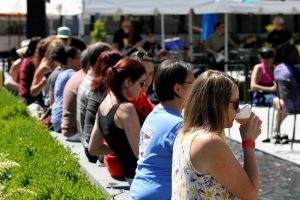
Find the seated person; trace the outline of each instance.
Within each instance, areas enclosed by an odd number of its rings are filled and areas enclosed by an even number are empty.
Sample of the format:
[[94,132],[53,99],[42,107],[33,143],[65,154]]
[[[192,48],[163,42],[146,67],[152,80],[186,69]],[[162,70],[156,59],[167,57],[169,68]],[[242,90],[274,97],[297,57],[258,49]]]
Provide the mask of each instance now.
[[[274,76],[275,80],[290,80],[292,83],[295,89],[296,93],[295,99],[297,107],[297,111],[293,110],[292,102],[286,99],[283,99],[283,101],[279,101],[279,99],[277,96],[274,100],[273,107],[278,110],[281,108],[289,112],[300,112],[300,68],[296,67],[296,65],[300,63],[300,57],[297,48],[293,45],[289,45],[283,49],[283,53],[282,55],[283,59],[283,63],[277,65],[274,71]],[[277,136],[280,136],[280,126],[282,122],[285,118],[287,114],[279,113],[281,114],[277,115],[276,124],[274,131],[275,132],[277,133]]]
[[[181,128],[182,120],[181,112],[182,112],[184,102],[190,90],[195,79],[192,72],[192,68],[189,64],[179,61],[167,60],[158,67],[154,81],[154,89],[158,99],[161,103],[155,107],[153,111],[147,117],[142,127],[140,134],[139,159],[135,177],[130,189],[131,199],[171,199],[171,178],[172,164],[173,144],[179,128]],[[165,123],[160,122],[165,121]]]
[[[223,62],[225,61],[224,50],[225,41],[224,30],[224,23],[220,22],[217,22],[215,26],[215,32],[210,35],[209,36],[205,42],[205,49],[208,53],[208,61],[212,68],[223,71],[224,69],[224,67],[222,63]],[[229,44],[230,46],[237,47],[237,45],[230,37],[228,38]]]
[[107,70],[106,76],[107,80],[106,87],[107,95],[100,105],[90,140],[88,148],[90,155],[97,156],[111,154],[115,154],[123,172],[124,177],[130,184],[134,178],[139,149],[139,138],[141,125],[135,105],[128,101],[128,98],[138,98],[143,88],[146,81],[146,74],[145,67],[138,61],[131,59],[123,58],[117,64]]
[[273,73],[275,66],[273,63],[274,55],[274,53],[272,49],[268,48],[263,48],[260,53],[260,55],[261,63],[258,64],[254,66],[253,71],[251,77],[251,82],[250,86],[252,90],[254,90],[253,96],[252,97],[252,101],[255,105],[262,106],[271,106],[276,92],[276,86],[274,83],[274,77]]
[[[60,62],[60,65],[62,69],[62,71],[57,75],[54,86],[54,101],[52,106],[51,117],[51,122],[53,126],[54,131],[57,132],[61,132],[61,120],[62,116],[63,96],[63,92],[66,84],[68,80],[72,77],[74,73],[80,69],[80,59],[81,51],[74,47],[66,46],[60,46],[62,47],[61,48],[57,50],[61,51],[61,56],[64,56],[63,57]],[[76,136],[67,138],[67,139],[76,141],[80,141],[80,138],[78,133]]]
[[151,53],[157,57],[160,49],[161,49],[161,46],[157,41],[155,37],[155,36],[151,30],[147,30],[149,31],[146,34],[146,41],[143,45],[142,48],[146,51]]
[[76,117],[77,94],[78,88],[79,86],[86,74],[88,66],[87,51],[88,50],[84,50],[81,54],[80,61],[81,66],[81,70],[80,70],[73,75],[67,82],[63,92],[63,103],[62,107],[63,111],[62,110],[61,129],[62,133],[68,140],[73,139],[75,138],[78,133]]

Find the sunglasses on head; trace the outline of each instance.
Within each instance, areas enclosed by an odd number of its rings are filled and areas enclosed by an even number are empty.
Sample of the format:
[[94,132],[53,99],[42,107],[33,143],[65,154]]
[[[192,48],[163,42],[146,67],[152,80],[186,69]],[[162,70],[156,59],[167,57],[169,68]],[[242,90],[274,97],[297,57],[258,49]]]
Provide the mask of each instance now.
[[234,106],[234,109],[237,111],[239,107],[239,100],[235,101],[230,101],[230,104],[231,102]]
[[142,59],[143,60],[150,61],[154,61],[154,57],[152,53],[148,52],[146,52],[138,51],[136,54],[138,58]]

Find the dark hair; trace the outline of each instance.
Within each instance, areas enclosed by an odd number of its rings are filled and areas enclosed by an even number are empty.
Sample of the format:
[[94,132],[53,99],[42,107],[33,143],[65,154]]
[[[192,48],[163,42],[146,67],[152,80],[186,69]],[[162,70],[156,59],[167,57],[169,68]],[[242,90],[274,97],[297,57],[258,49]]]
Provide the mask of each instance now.
[[38,43],[41,41],[41,37],[32,37],[30,40],[28,47],[25,53],[24,57],[29,57],[33,56]]
[[93,68],[96,63],[98,59],[98,58],[101,54],[103,52],[107,50],[110,50],[111,49],[109,44],[102,42],[98,42],[94,44],[92,44],[92,45],[88,47],[88,57],[89,65]]
[[74,59],[77,55],[78,57],[78,53],[79,49],[75,47],[71,46],[65,46],[65,50],[67,55],[67,58],[71,58]]
[[88,58],[87,54],[88,52],[86,48],[85,50],[83,50],[81,54],[80,59],[81,68],[85,70],[86,68],[87,70],[88,64]]
[[200,75],[194,82],[192,89],[186,101],[184,115],[183,132],[186,133],[195,129],[201,129],[217,133],[223,133],[224,128],[225,116],[227,116],[228,111],[228,107],[234,86],[238,87],[238,81],[230,76],[223,72],[212,70],[208,70]]
[[273,58],[275,54],[274,53],[272,49],[265,47],[260,51],[260,54],[261,58]]
[[224,24],[223,22],[217,22],[215,25],[215,29],[221,25],[225,25]]
[[106,78],[107,76],[107,81],[106,85],[107,93],[109,90],[113,92],[117,99],[121,101],[126,101],[126,98],[123,96],[122,91],[122,84],[126,78],[130,78],[132,82],[137,81],[142,75],[146,73],[145,68],[139,61],[132,59],[126,58],[124,58],[117,62],[115,66],[108,68]]
[[91,86],[91,90],[96,91],[99,89],[100,90],[104,90],[105,84],[106,73],[108,68],[114,66],[120,59],[124,58],[124,55],[118,51],[104,51],[99,57],[94,67],[94,73],[95,75],[92,81]]
[[65,65],[67,64],[67,60],[68,58],[65,47],[65,46],[60,44],[56,46],[55,46],[50,54],[48,59],[49,59],[50,62],[56,61]]
[[291,56],[295,54],[299,54],[297,48],[293,45],[289,45],[285,47],[284,47],[282,51],[282,55],[283,61],[284,63],[293,64],[298,64],[299,60],[298,62],[295,62]]
[[189,64],[182,61],[170,60],[165,60],[156,70],[156,72],[154,77],[153,86],[155,93],[157,97],[158,101],[165,101],[174,99],[177,96],[173,89],[175,84],[177,83],[182,84],[185,80],[188,74],[188,73],[192,73],[192,66]]

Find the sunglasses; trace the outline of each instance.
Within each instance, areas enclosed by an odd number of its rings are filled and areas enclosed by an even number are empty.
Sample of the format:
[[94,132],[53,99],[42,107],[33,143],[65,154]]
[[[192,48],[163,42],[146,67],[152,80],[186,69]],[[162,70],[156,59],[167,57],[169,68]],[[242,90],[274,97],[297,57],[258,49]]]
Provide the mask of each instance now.
[[136,54],[137,57],[143,60],[148,61],[154,61],[154,57],[152,53],[148,52],[146,52],[138,51]]
[[235,101],[230,101],[230,104],[231,102],[234,106],[234,109],[237,111],[239,107],[239,100]]
[[146,82],[146,80],[141,81],[139,83],[141,88],[143,88]]

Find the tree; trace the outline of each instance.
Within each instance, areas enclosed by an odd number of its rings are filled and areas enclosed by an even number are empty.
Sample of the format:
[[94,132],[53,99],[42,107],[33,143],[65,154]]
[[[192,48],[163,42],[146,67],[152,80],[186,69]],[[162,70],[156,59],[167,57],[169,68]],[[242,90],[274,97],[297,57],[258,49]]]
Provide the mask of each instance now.
[[99,19],[95,22],[94,26],[94,30],[90,33],[92,40],[91,42],[93,43],[98,42],[105,42],[107,38],[107,34],[105,29],[105,25],[103,21]]

